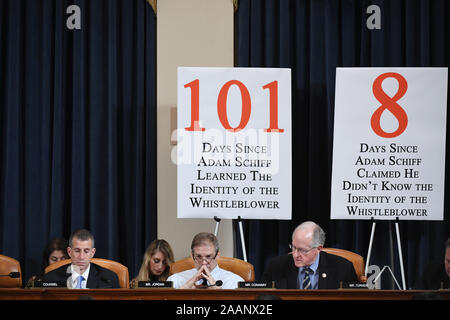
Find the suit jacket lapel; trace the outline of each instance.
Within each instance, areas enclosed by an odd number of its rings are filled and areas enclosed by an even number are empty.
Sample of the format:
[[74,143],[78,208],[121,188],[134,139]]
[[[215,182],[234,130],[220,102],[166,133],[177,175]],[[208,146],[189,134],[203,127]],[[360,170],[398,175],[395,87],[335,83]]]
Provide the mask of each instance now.
[[92,263],[90,263],[90,268],[87,283],[87,288],[97,288],[98,286],[98,271],[94,264]]
[[329,268],[327,258],[327,254],[323,252],[320,252],[320,256],[318,270],[319,279],[318,282],[318,289],[325,289],[329,288],[329,278],[331,274],[329,271]]
[[293,260],[291,257],[291,261],[289,265],[288,269],[286,273],[287,287],[289,289],[298,289],[297,278],[298,280],[298,269],[295,265]]
[[70,264],[68,265],[66,265],[55,270],[56,281],[65,282],[67,283],[68,278],[71,277],[71,272],[69,268],[69,271],[67,273],[68,267],[70,268]]

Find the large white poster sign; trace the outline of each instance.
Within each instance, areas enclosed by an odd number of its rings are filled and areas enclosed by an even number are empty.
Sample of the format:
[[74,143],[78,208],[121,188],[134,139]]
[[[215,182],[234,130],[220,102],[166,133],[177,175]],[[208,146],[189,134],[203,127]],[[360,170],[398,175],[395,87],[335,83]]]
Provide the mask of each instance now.
[[336,88],[333,157],[331,204],[331,219],[364,219],[443,220],[445,160],[447,89],[447,68],[336,68]]
[[240,217],[244,219],[291,219],[291,69],[251,68],[202,68],[178,67],[178,110],[177,147],[173,150],[172,158],[177,164],[177,205],[179,218],[211,218],[215,217],[233,219]]

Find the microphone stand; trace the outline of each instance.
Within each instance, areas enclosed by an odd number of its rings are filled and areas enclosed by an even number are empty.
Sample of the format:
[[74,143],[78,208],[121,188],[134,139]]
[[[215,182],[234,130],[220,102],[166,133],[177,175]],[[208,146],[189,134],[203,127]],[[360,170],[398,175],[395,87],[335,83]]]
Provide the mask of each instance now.
[[0,275],[0,277],[5,277],[16,278],[20,278],[20,272],[11,272],[8,274],[4,275]]
[[213,284],[209,285],[206,279],[204,278],[203,277],[202,287],[203,285],[205,289],[211,287],[215,286],[220,287],[223,285],[223,281],[222,280],[218,280]]
[[11,272],[8,274],[0,275],[0,278],[6,277],[8,278],[15,279],[19,279],[19,282],[21,282],[19,278],[21,277],[21,276],[20,272]]

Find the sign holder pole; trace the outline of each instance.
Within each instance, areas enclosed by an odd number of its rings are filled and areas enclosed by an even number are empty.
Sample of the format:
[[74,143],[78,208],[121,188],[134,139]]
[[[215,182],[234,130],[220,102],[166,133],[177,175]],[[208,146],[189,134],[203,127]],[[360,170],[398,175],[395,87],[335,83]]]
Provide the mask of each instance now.
[[370,238],[369,243],[368,252],[366,260],[365,273],[366,279],[367,277],[367,275],[369,264],[370,266],[369,262],[371,254],[373,241],[375,232],[376,224],[376,223],[372,216],[372,226]]
[[237,220],[239,225],[240,232],[240,236],[242,248],[243,254],[243,260],[247,262],[247,258],[245,246],[244,234],[243,233],[243,228],[241,216],[240,217],[239,215]]
[[[245,246],[245,242],[244,238],[242,221],[241,216],[240,217],[239,215],[237,220],[239,225],[240,236],[242,248],[243,256],[243,260],[247,262],[247,258]],[[219,226],[221,221],[221,219],[216,216],[214,216],[214,220],[216,221],[215,231],[214,234],[217,238]]]
[[221,221],[221,219],[216,216],[214,216],[214,220],[216,221],[215,232],[214,230],[214,234],[217,238],[219,226]]
[[406,285],[404,268],[403,264],[402,251],[400,239],[400,235],[398,221],[399,223],[399,219],[397,216],[395,223],[396,232],[397,238],[398,250],[400,263],[401,273],[402,278],[403,290],[406,290]]
[[[398,252],[400,264],[402,280],[403,290],[406,290],[406,285],[404,268],[403,263],[402,252],[400,238],[400,234],[398,222],[399,222],[399,218],[397,217],[395,222],[396,234],[397,238]],[[365,271],[365,275],[367,278],[368,267],[369,265],[372,248],[376,225],[376,221],[372,217],[372,227],[371,234],[369,242],[368,255],[367,255]],[[385,266],[381,272],[380,272],[376,278],[376,281],[386,269],[386,267],[387,267],[391,273],[398,287],[400,288],[394,275],[391,270],[388,266]]]

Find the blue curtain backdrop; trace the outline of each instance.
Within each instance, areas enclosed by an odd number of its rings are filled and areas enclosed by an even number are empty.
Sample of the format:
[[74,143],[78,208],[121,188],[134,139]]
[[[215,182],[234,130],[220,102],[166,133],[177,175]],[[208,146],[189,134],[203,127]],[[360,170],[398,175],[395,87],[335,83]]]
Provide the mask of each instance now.
[[[117,260],[129,267],[131,275],[135,275],[147,244],[156,237],[156,61],[155,56],[156,16],[145,0],[5,0],[0,2],[0,252],[21,261],[25,279],[40,271],[42,250],[49,239],[58,236],[68,237],[72,230],[83,227],[89,228],[96,237],[97,256]],[[450,4],[445,0],[371,0],[240,0],[236,16],[236,65],[256,67],[292,67],[293,177],[293,221],[244,221],[248,260],[254,264],[258,279],[269,258],[287,252],[292,230],[299,223],[306,220],[316,220],[327,232],[327,246],[350,249],[366,257],[371,225],[366,221],[329,221],[332,152],[335,68],[365,66],[448,66],[450,35]],[[444,222],[399,222],[407,281],[410,286],[429,260],[443,258],[445,239],[450,235],[449,214],[449,197],[446,191]],[[395,238],[390,239],[393,223],[378,222],[371,263],[383,265],[393,262],[396,274],[400,280]],[[66,8],[73,3],[81,8],[81,30],[68,30]],[[366,9],[373,3],[381,8],[381,30],[368,30]]]
[[[366,258],[367,254],[371,228],[371,221],[330,221],[330,205],[335,77],[335,67],[448,67],[450,55],[450,3],[446,0],[273,0],[240,0],[235,20],[236,67],[283,67],[292,68],[292,118],[293,184],[292,221],[263,221],[249,220],[244,222],[244,235],[248,259],[255,266],[256,276],[260,276],[269,258],[287,253],[293,229],[302,221],[313,220],[320,224],[327,233],[326,246],[352,250]],[[444,222],[416,222],[400,221],[399,225],[407,285],[411,287],[430,259],[444,260],[444,242],[450,235],[449,194],[446,190]],[[394,223],[385,221],[377,223],[371,262],[381,266],[393,264],[397,280],[401,282]],[[369,30],[365,24],[370,15],[365,12],[370,5],[378,5],[381,10],[381,30]],[[387,288],[393,285],[387,272],[383,277],[383,287]],[[449,157],[447,152],[445,183],[449,184]],[[241,247],[237,244],[237,250],[241,253]]]
[[[0,253],[17,259],[21,262],[25,282],[28,277],[41,271],[42,252],[48,240],[59,235],[68,238],[73,229],[90,228],[96,239],[97,257],[116,260],[128,266],[131,276],[136,274],[147,244],[156,237],[156,40],[156,17],[150,5],[144,0],[21,0],[2,0],[0,4]],[[81,30],[69,30],[65,22],[73,13],[65,13],[69,5],[78,5],[81,11]]]

